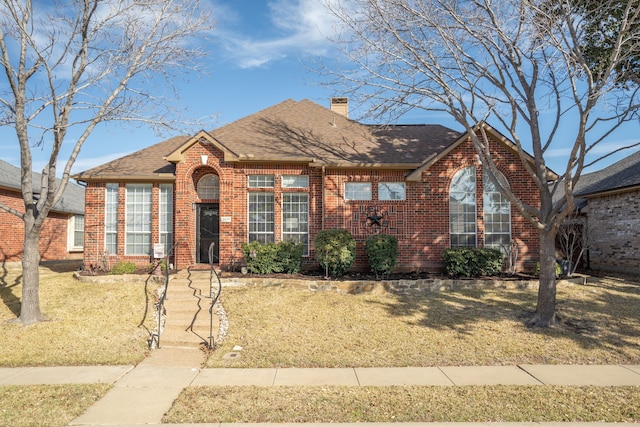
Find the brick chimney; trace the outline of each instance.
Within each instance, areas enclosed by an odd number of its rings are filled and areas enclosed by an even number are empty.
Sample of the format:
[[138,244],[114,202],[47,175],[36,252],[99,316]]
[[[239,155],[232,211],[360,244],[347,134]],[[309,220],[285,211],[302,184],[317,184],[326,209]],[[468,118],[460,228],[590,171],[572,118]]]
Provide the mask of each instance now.
[[332,97],[331,100],[331,111],[333,111],[346,117],[348,117],[348,98],[344,97]]

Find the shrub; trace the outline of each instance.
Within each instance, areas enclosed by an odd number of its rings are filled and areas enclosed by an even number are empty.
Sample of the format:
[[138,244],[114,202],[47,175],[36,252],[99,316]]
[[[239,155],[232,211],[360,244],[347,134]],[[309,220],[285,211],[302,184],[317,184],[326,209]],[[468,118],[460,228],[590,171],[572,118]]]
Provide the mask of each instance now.
[[317,259],[320,265],[327,273],[334,277],[341,276],[349,269],[355,260],[356,250],[356,241],[348,230],[340,229],[321,230],[314,238],[314,245]]
[[289,242],[284,242],[284,241],[277,244],[278,248],[278,255],[277,257],[281,265],[282,271],[289,274],[298,273],[302,267],[302,263],[303,245],[299,243]]
[[120,261],[115,264],[111,269],[110,274],[115,275],[131,274],[135,272],[137,267],[136,267],[135,263],[128,261]]
[[262,243],[254,241],[249,243],[243,243],[242,248],[244,255],[247,268],[250,272],[258,274],[266,274],[286,272],[290,274],[300,272],[302,264],[302,255],[303,249],[302,244],[292,243],[294,242]]
[[[532,271],[532,275],[536,277],[539,277],[540,271],[540,262],[536,262],[534,266]],[[562,269],[559,263],[556,262],[555,268],[556,274],[556,278],[560,277],[562,273]]]
[[371,270],[377,275],[375,276],[390,274],[393,270],[397,263],[398,249],[398,242],[396,237],[384,234],[375,234],[367,237],[365,241],[365,250]]
[[504,256],[500,250],[491,248],[449,248],[444,251],[443,257],[447,274],[454,277],[461,276],[467,277],[494,276],[501,274],[503,270]]

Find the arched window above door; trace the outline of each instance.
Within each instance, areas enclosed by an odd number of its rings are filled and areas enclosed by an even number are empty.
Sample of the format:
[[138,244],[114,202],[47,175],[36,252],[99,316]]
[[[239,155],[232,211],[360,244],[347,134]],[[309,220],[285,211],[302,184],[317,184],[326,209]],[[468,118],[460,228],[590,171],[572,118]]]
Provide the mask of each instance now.
[[220,195],[220,191],[219,176],[214,174],[207,174],[200,178],[197,184],[197,194],[200,199],[219,199]]

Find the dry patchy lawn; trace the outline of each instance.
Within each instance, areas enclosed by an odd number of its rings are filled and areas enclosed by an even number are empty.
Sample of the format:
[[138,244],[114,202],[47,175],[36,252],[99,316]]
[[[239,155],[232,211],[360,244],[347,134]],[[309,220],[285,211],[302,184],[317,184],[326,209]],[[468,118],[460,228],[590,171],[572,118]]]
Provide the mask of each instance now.
[[574,387],[526,386],[426,387],[409,386],[405,387],[191,387],[185,390],[163,421],[171,423],[285,423],[289,422],[310,423],[400,422],[569,422],[632,422],[640,420],[640,387]]
[[0,425],[16,427],[59,427],[66,426],[75,418],[82,414],[92,404],[103,396],[111,386],[104,384],[78,384],[74,385],[49,385],[27,386],[0,386],[0,402],[4,402],[0,408]]
[[[469,289],[416,295],[355,295],[281,288],[254,287],[224,290],[221,299],[228,316],[229,332],[221,347],[210,354],[207,367],[368,367],[407,366],[550,364],[640,363],[640,286],[636,283],[608,278],[591,278],[587,285],[570,284],[558,286],[557,305],[561,323],[549,329],[526,328],[526,321],[535,307],[537,291],[532,289]],[[243,348],[240,357],[229,360],[222,359],[236,344]]]
[[12,269],[0,268],[0,367],[27,366],[115,365],[138,364],[148,353],[147,330],[140,323],[152,327],[153,314],[146,309],[153,306],[153,293],[157,286],[140,282],[134,283],[108,283],[100,284],[76,281],[70,271],[60,272],[41,266],[40,296],[41,310],[50,320],[26,327],[10,321],[19,315],[21,292],[21,270],[17,268]]

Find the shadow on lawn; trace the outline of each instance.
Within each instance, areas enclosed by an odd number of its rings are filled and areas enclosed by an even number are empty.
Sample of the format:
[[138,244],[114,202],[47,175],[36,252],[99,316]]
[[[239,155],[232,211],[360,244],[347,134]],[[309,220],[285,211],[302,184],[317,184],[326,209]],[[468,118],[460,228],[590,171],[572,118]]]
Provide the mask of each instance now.
[[0,268],[0,298],[9,310],[17,317],[20,315],[20,300],[14,293],[14,288],[20,285],[22,281],[22,274],[10,274],[10,272],[6,265],[3,262]]
[[469,289],[432,293],[425,297],[418,297],[411,295],[398,295],[392,303],[383,304],[389,315],[417,319],[413,324],[437,330],[453,330],[462,335],[468,335],[477,332],[475,327],[478,322],[489,322],[507,319],[521,324],[523,331],[552,338],[569,338],[585,349],[601,349],[637,360],[640,356],[640,309],[640,286],[626,282],[595,278],[586,285],[571,285],[567,288],[559,288],[556,305],[558,322],[550,328],[527,328],[526,324],[535,311],[537,293],[520,290],[504,289],[497,290]]

